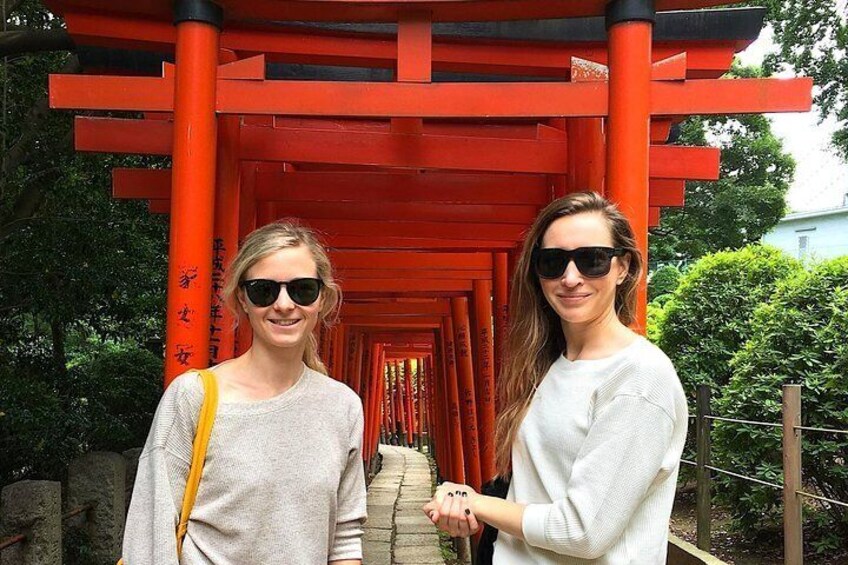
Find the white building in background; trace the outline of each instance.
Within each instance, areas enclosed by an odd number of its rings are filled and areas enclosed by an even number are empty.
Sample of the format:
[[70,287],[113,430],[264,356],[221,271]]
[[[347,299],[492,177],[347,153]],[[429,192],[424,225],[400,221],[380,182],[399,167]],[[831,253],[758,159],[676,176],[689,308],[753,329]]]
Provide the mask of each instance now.
[[763,237],[762,242],[779,248],[791,256],[800,259],[821,260],[848,255],[848,194],[846,194],[842,207],[792,213],[783,218],[774,229]]

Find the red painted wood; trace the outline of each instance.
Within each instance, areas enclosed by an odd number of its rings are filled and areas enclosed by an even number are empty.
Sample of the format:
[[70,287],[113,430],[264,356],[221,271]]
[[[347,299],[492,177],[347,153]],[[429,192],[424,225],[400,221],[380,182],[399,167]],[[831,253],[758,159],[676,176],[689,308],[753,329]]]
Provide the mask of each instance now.
[[465,464],[466,478],[470,486],[479,492],[482,484],[479,445],[479,427],[477,415],[475,393],[475,379],[471,344],[469,311],[467,297],[451,299],[453,325],[455,340],[456,367],[458,376],[459,397],[463,436],[463,453]]
[[218,29],[211,25],[188,21],[177,25],[177,78],[169,82],[174,89],[168,96],[170,106],[176,108],[173,132],[173,193],[171,201],[165,359],[165,386],[187,369],[208,367],[212,269],[212,242],[214,218],[216,126],[213,108],[216,92],[215,76],[218,56]]
[[[595,82],[479,83],[370,83],[314,81],[250,81],[220,79],[217,85],[217,109],[218,113],[324,115],[378,117],[466,118],[483,115],[492,118],[523,117],[599,117],[608,115],[608,89],[606,83]],[[678,82],[657,81],[650,85],[650,114],[668,116],[675,115],[807,111],[811,108],[812,79],[807,78],[780,79],[691,80]],[[173,78],[95,76],[54,74],[49,77],[49,107],[56,109],[149,111],[173,111]]]
[[[655,83],[651,89],[651,35],[653,27],[651,22],[632,21],[615,24],[609,30],[610,70],[610,111],[607,150],[607,194],[629,220],[642,258],[647,262],[648,226],[648,207],[649,157],[647,149],[650,142],[650,118],[653,96],[657,94],[656,87],[672,83]],[[644,268],[637,290],[635,330],[645,332],[647,294],[646,272]]]

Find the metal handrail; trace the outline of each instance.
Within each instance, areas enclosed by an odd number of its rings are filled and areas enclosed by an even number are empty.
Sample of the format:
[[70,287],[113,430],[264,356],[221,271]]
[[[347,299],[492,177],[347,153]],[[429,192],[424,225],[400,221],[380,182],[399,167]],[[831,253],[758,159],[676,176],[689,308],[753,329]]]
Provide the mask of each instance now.
[[782,424],[775,423],[754,421],[737,419],[716,416],[710,415],[705,415],[704,418],[707,419],[736,423],[752,425],[757,425],[769,427],[774,427],[781,428]]
[[796,491],[797,495],[806,497],[822,501],[841,506],[848,508],[848,503],[847,503],[813,494],[802,491]]
[[824,428],[820,428],[804,426],[793,426],[793,429],[797,430],[812,431],[825,433],[829,433],[844,434],[848,435],[848,430],[840,430]]
[[[8,548],[12,546],[27,541],[27,534],[15,534],[1,541],[0,542],[0,551]],[[70,510],[62,515],[61,518],[63,522],[93,509],[95,507],[91,502]]]
[[772,483],[751,477],[739,474],[723,469],[708,465],[704,465],[704,468],[723,474],[725,474],[737,478],[760,484],[774,488],[779,490],[783,490],[784,486]]
[[88,503],[71,510],[62,515],[62,521],[66,521],[73,517],[93,509],[93,504]]
[[4,540],[0,541],[0,551],[19,543],[26,541],[27,537],[25,534],[18,534],[10,537]]

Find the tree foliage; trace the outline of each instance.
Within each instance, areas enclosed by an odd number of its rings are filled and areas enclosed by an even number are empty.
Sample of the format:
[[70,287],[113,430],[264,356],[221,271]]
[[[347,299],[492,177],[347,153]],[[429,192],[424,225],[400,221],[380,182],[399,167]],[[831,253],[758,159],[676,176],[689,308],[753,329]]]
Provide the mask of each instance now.
[[754,245],[735,251],[723,251],[703,257],[688,270],[666,305],[660,322],[658,344],[671,358],[689,397],[693,400],[697,384],[709,384],[718,395],[730,379],[729,361],[750,335],[750,318],[755,308],[770,296],[779,281],[800,268],[800,264],[777,249],[765,246]]
[[[677,144],[702,146],[709,145],[721,148],[720,177],[718,181],[690,181],[686,183],[685,208],[664,210],[659,228],[654,230],[650,239],[650,256],[652,261],[695,259],[709,253],[725,249],[737,249],[758,241],[779,222],[786,212],[785,197],[794,175],[795,162],[783,149],[782,143],[772,132],[768,118],[761,115],[740,115],[736,116],[692,116],[682,123]],[[751,77],[760,75],[757,69],[733,67],[733,77]]]
[[[66,52],[38,52],[7,58],[2,64],[2,158],[0,174],[0,447],[0,482],[29,476],[58,478],[68,459],[86,448],[140,445],[146,433],[137,418],[150,418],[151,384],[143,385],[144,379],[162,380],[156,343],[162,341],[167,255],[167,222],[148,213],[145,203],[113,200],[110,195],[111,171],[116,166],[165,166],[164,159],[74,153],[71,113],[48,110],[47,75],[52,72],[74,72],[79,68],[74,56]],[[64,23],[34,0],[5,3],[6,24],[30,31],[63,30]],[[134,401],[138,414],[126,410]],[[155,353],[142,351],[148,345]]]
[[648,284],[648,297],[649,301],[654,301],[657,297],[673,293],[678,286],[682,275],[680,270],[676,267],[672,265],[665,265],[652,273]]
[[848,157],[848,59],[845,54],[848,47],[848,30],[845,3],[840,7],[835,0],[761,0],[752,3],[767,7],[767,20],[773,27],[778,50],[767,56],[763,66],[768,73],[787,67],[802,75],[812,77],[817,87],[814,93],[814,100],[822,116],[834,116],[840,125],[833,137],[834,145],[844,158]]
[[[845,338],[848,333],[848,256],[820,264],[810,271],[802,270],[780,283],[771,299],[759,305],[754,312],[748,341],[732,358],[732,376],[718,404],[718,413],[733,418],[774,422],[781,422],[781,389],[784,384],[802,384],[802,425],[843,430],[848,428],[848,349]],[[783,479],[780,434],[774,429],[722,423],[716,427],[714,449],[721,467],[742,470],[763,480],[780,483]],[[803,459],[805,490],[838,500],[848,501],[848,444],[837,434],[803,432]],[[749,529],[780,518],[780,492],[747,482],[725,480],[719,490],[743,526]],[[823,505],[829,516],[827,527],[831,535],[817,541],[820,550],[836,549],[838,539],[848,540],[848,516],[841,507]]]

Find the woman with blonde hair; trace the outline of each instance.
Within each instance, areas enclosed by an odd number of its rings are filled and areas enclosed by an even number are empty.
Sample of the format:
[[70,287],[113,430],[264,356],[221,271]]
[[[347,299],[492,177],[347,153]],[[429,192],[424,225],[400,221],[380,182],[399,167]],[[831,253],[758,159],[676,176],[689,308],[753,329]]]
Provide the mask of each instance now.
[[496,455],[499,477],[511,480],[505,500],[479,494],[467,486],[445,482],[424,509],[433,522],[455,537],[475,534],[481,521],[499,530],[492,560],[496,565],[581,563],[659,565],[666,561],[668,527],[688,418],[686,400],[676,372],[665,354],[627,326],[634,322],[636,291],[643,264],[629,222],[614,205],[595,193],[576,193],[557,200],[542,210],[530,229],[515,269],[510,299],[510,319],[504,365],[497,385],[501,407],[496,426]]
[[300,565],[361,564],[362,525],[366,514],[364,477],[361,455],[363,420],[361,401],[351,389],[328,377],[317,352],[314,330],[319,320],[326,321],[336,313],[341,298],[326,252],[311,231],[290,222],[275,222],[249,234],[229,268],[224,293],[228,304],[253,330],[252,346],[243,355],[212,368],[220,397],[199,486],[180,551],[174,534],[192,460],[192,444],[205,391],[197,372],[191,371],[174,380],[161,400],[141,458],[125,532],[123,555],[126,565],[288,563]]

